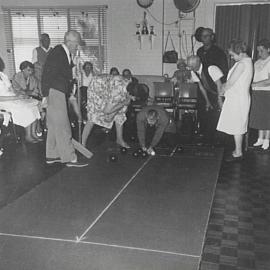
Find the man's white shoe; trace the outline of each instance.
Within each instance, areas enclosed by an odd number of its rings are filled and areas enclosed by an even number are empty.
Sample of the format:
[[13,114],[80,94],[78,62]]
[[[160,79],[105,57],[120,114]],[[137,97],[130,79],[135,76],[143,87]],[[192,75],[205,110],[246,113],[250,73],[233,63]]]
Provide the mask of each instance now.
[[67,162],[66,165],[68,167],[84,167],[88,166],[88,163],[81,162],[75,161],[77,162]]

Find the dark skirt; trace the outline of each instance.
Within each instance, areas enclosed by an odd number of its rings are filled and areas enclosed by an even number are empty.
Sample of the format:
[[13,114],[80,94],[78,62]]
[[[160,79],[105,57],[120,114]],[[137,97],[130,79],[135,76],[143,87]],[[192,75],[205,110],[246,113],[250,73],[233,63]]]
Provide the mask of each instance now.
[[252,128],[260,130],[270,130],[270,91],[256,90],[252,92],[252,99],[251,103],[250,116],[249,127]]

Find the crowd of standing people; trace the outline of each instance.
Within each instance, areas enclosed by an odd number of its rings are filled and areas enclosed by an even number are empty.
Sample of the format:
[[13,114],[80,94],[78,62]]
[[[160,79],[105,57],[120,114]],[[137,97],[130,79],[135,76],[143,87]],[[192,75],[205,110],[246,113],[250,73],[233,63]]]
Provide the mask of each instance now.
[[196,39],[204,44],[198,50],[196,56],[188,57],[187,64],[192,72],[191,77],[193,82],[198,82],[200,93],[199,117],[202,133],[211,132],[206,137],[212,141],[218,138],[219,133],[215,133],[213,129],[233,136],[235,146],[233,152],[226,158],[227,162],[243,160],[243,139],[249,127],[259,130],[258,135],[258,139],[254,146],[263,148],[261,150],[268,150],[269,146],[269,118],[266,113],[269,106],[270,99],[267,92],[270,88],[270,72],[269,65],[270,59],[269,55],[270,49],[270,44],[268,40],[264,39],[258,42],[257,47],[258,59],[254,65],[249,54],[249,49],[246,43],[241,40],[232,40],[226,49],[228,55],[234,63],[230,69],[228,67],[228,58],[225,52],[215,44],[215,36],[212,29],[200,27],[196,33]]

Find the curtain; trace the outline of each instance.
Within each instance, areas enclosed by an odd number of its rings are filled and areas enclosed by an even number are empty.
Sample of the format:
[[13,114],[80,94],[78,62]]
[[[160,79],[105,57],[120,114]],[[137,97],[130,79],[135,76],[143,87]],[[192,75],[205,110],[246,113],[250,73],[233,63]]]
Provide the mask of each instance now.
[[244,4],[240,5],[217,6],[216,11],[215,30],[217,43],[221,48],[227,49],[229,42],[233,39],[240,39],[248,43],[250,56],[255,60],[257,56],[256,45],[258,41],[264,38],[270,39],[270,4]]

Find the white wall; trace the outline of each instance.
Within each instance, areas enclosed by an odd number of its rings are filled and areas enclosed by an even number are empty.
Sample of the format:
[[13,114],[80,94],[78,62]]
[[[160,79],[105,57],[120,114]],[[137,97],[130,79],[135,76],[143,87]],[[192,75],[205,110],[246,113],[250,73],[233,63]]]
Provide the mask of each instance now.
[[[147,17],[149,24],[154,25],[154,29],[157,35],[151,50],[147,40],[143,45],[143,47],[140,51],[135,34],[136,30],[135,24],[142,21],[143,17],[143,9],[138,6],[136,0],[76,0],[76,6],[86,6],[98,4],[108,4],[108,55],[109,67],[116,66],[121,70],[127,67],[131,69],[134,74],[147,74],[160,75],[162,70],[162,45],[161,32],[162,26],[148,15]],[[216,3],[247,2],[256,2],[247,0],[241,1],[219,0],[201,0],[200,4],[196,11],[196,26],[214,27],[214,9]],[[0,0],[0,6],[45,6],[53,7],[60,6],[75,6],[75,0],[65,0],[63,5],[63,0]],[[178,11],[174,5],[173,0],[165,0],[165,22],[172,22],[177,20],[178,16]],[[0,55],[6,60],[6,50],[3,17],[3,13],[1,10],[0,17]],[[149,10],[160,22],[162,18],[162,0],[155,0]],[[175,68],[174,64],[165,65],[165,72],[171,73]],[[171,25],[172,30],[176,30],[175,25]],[[177,37],[175,34],[175,42],[177,46]]]

